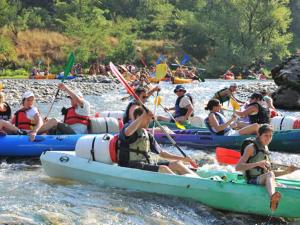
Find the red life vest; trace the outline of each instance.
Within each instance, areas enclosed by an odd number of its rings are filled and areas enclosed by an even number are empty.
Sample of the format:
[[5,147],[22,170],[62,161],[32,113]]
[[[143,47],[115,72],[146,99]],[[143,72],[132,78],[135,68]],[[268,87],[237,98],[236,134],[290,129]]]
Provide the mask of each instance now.
[[89,116],[85,116],[77,114],[75,111],[75,107],[71,107],[69,108],[68,108],[64,116],[64,123],[71,125],[79,123],[84,125],[89,126]]
[[12,122],[14,125],[20,129],[27,130],[32,130],[33,126],[35,126],[35,124],[34,120],[29,120],[26,114],[26,112],[30,109],[21,109],[17,111],[16,112]]

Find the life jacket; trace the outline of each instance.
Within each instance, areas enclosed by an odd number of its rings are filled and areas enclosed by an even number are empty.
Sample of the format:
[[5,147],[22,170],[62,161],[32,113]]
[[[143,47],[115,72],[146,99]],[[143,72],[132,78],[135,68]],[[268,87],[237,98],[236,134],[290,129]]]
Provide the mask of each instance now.
[[85,116],[77,114],[75,110],[75,107],[71,107],[67,109],[63,112],[64,118],[64,123],[71,125],[79,123],[84,125],[89,126],[89,116]]
[[228,101],[230,100],[230,96],[225,95],[227,96],[221,96],[221,92],[222,92],[228,89],[229,88],[224,88],[219,91],[215,93],[214,98],[219,100],[222,105],[223,103]]
[[[270,161],[269,158],[269,152],[261,143],[257,138],[248,138],[244,140],[241,147],[241,155],[243,155],[246,147],[250,144],[253,144],[254,148],[254,155],[250,157],[247,161],[247,163],[255,163],[264,160]],[[266,171],[262,170],[264,169],[260,167],[256,167],[245,171],[244,174],[247,180],[249,180],[257,177],[265,173]]]
[[247,108],[253,105],[257,105],[258,109],[258,113],[254,115],[249,115],[249,120],[251,124],[256,123],[261,124],[268,123],[269,125],[270,121],[270,115],[269,111],[258,103],[256,102],[255,102],[248,105]]
[[130,122],[129,113],[131,106],[135,105],[139,105],[137,101],[135,100],[133,100],[128,103],[130,104],[128,104],[123,117],[123,124],[129,123]]
[[33,120],[28,119],[28,118],[26,114],[27,111],[31,109],[21,109],[17,111],[16,111],[14,115],[15,115],[13,120],[12,123],[17,127],[20,129],[27,130],[32,130],[35,125],[35,121]]
[[[174,116],[175,118],[178,117],[186,115],[186,114],[188,111],[189,110],[185,108],[181,108],[179,105],[182,98],[186,96],[189,98],[193,106],[193,100],[192,96],[188,93],[180,97],[178,97],[175,103],[175,116]],[[193,112],[191,116],[195,115],[194,114]]]
[[7,104],[9,103],[4,102],[3,104],[5,105],[6,111],[2,112],[0,110],[0,119],[8,121],[11,117],[11,109],[9,105]]
[[151,161],[150,150],[150,142],[149,135],[146,129],[139,129],[136,131],[138,136],[136,140],[133,143],[129,144],[119,139],[119,146],[118,157],[119,165],[122,166],[127,166],[127,164],[131,161],[144,161],[148,163],[152,162]]
[[[207,119],[206,117],[204,121],[205,123],[205,124],[210,131],[211,132],[214,134],[219,135],[223,135],[229,131],[231,130],[230,126],[229,126],[223,130],[218,132],[214,131],[209,123],[209,117],[207,117]],[[223,115],[221,113],[217,112],[210,112],[213,113],[218,121],[219,125],[221,125],[225,123],[225,119]]]

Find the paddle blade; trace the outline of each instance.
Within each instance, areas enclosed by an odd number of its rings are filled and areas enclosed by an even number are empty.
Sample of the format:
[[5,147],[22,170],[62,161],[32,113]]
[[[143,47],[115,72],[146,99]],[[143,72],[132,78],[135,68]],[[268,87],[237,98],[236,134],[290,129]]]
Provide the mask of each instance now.
[[234,110],[236,111],[240,110],[240,104],[239,106],[238,101],[237,103],[234,99],[230,98],[230,103]]
[[156,78],[161,79],[165,77],[167,72],[167,64],[165,63],[160,64],[156,65]]
[[216,156],[217,160],[219,163],[228,164],[234,165],[237,164],[241,157],[240,152],[230,149],[219,147],[217,147],[216,150]]
[[185,130],[186,129],[185,126],[180,123],[176,121],[175,123],[177,128],[182,129],[180,130]]
[[69,55],[68,60],[65,66],[64,75],[63,80],[69,75],[71,70],[73,66],[75,61],[75,57],[74,52],[71,52]]
[[156,96],[154,99],[154,104],[156,105],[160,105],[161,103],[161,97],[160,96]]

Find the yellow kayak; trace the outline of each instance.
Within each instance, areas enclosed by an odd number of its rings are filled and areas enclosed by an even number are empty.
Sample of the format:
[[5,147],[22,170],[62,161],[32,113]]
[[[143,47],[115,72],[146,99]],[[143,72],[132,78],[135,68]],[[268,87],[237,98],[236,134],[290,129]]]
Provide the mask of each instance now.
[[190,82],[194,81],[192,79],[188,79],[184,78],[175,77],[172,79],[172,83],[175,84],[192,83]]

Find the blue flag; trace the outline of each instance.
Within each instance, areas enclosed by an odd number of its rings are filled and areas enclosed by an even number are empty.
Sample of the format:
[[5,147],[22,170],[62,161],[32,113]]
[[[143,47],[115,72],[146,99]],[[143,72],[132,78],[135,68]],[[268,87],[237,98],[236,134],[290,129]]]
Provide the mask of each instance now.
[[156,64],[160,64],[161,62],[165,60],[165,56],[164,55],[160,55],[156,62]]
[[190,60],[188,56],[188,55],[185,54],[183,57],[183,58],[180,63],[180,65],[184,65],[186,63]]

